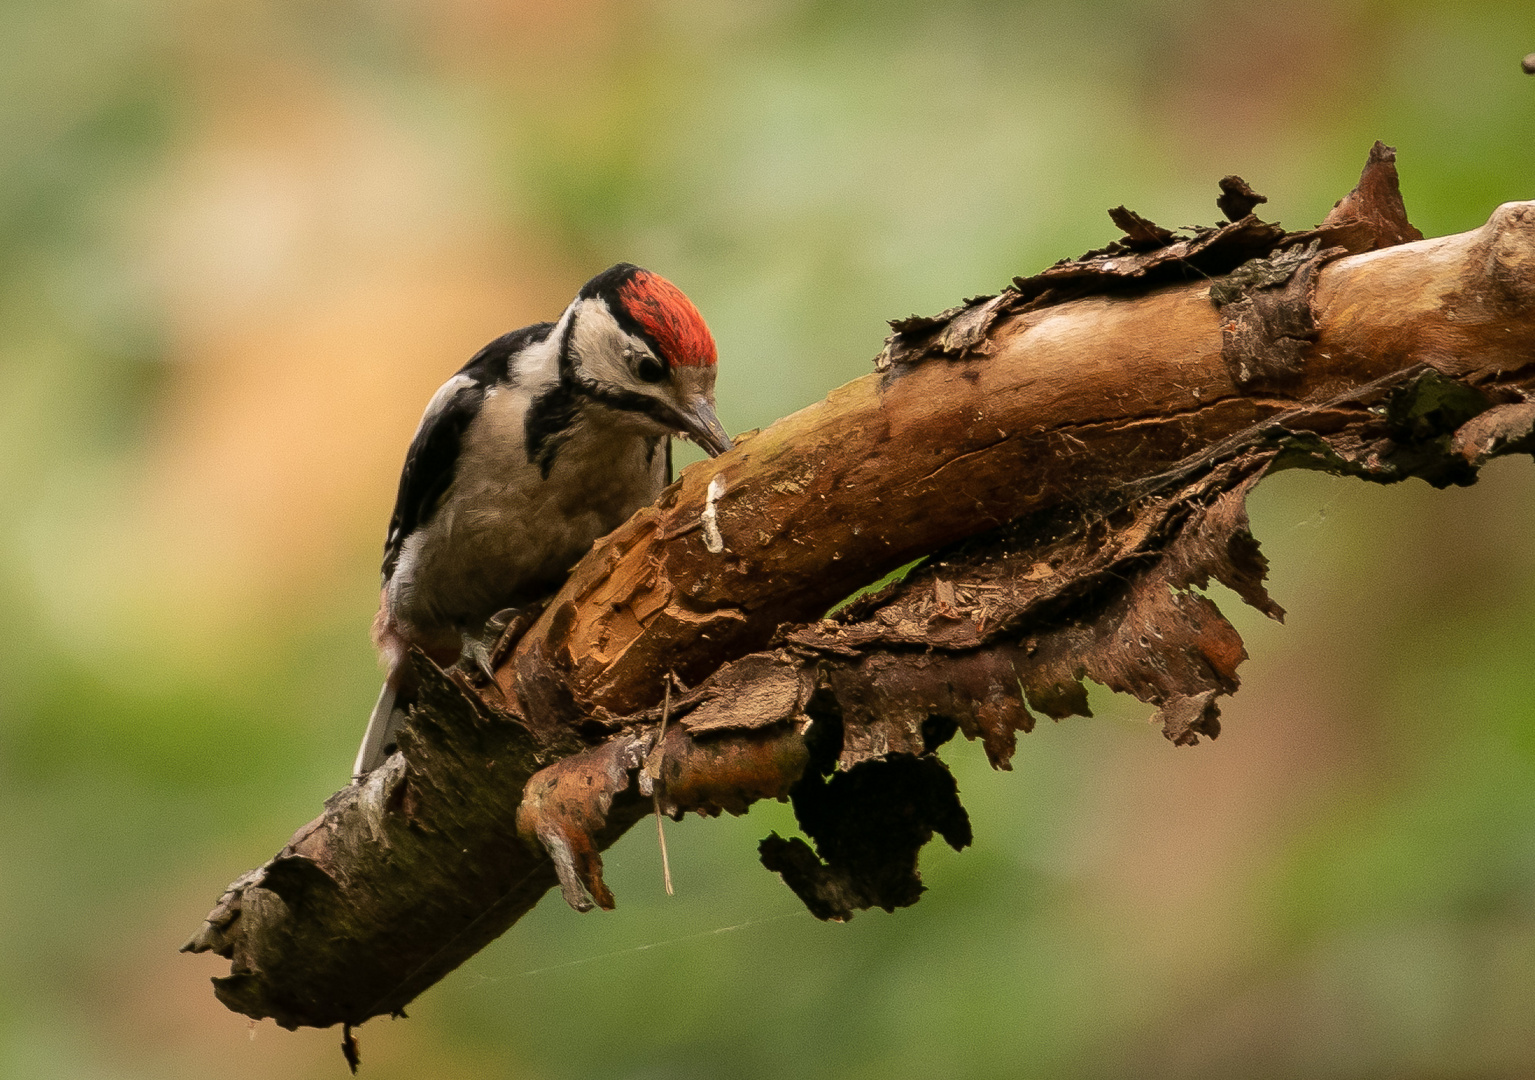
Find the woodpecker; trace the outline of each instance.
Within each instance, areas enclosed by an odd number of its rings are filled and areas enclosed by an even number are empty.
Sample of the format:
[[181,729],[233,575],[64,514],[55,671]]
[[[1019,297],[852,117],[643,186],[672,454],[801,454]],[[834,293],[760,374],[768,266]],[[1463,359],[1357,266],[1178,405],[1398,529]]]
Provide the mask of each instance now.
[[381,602],[372,633],[387,673],[352,772],[359,780],[386,760],[414,691],[408,652],[413,645],[444,666],[459,661],[487,666],[484,631],[555,590],[591,544],[655,499],[671,478],[671,436],[681,434],[715,457],[732,445],[715,412],[716,345],[704,320],[682,291],[658,274],[621,262],[589,280],[559,318],[506,333],[482,349],[433,395],[409,447],[384,548]]

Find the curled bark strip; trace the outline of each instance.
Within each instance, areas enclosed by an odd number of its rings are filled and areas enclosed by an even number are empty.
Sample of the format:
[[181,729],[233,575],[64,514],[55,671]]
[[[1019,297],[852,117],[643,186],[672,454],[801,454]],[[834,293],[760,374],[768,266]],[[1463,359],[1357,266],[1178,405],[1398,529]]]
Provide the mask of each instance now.
[[577,911],[589,911],[594,903],[606,911],[614,908],[616,902],[603,880],[598,837],[607,825],[613,798],[629,788],[629,773],[643,764],[646,743],[635,735],[620,735],[595,748],[561,760],[535,774],[526,785],[517,816],[518,832],[526,845],[541,844],[555,865],[565,900]]
[[[785,799],[802,776],[809,758],[805,738],[809,722],[801,718],[797,722],[699,737],[682,728],[668,730],[659,780],[661,809],[676,818],[689,811],[716,817],[722,812],[744,814],[752,803],[762,799]],[[645,777],[641,777],[642,791],[647,785]]]
[[796,720],[802,715],[807,695],[804,673],[791,657],[779,652],[750,655],[723,667],[704,686],[695,698],[696,704],[685,704],[681,724],[691,735],[702,736],[729,730],[753,729]]
[[1452,448],[1471,465],[1479,466],[1495,455],[1517,451],[1530,452],[1535,449],[1535,403],[1520,403],[1494,407],[1472,419],[1456,430],[1452,438]]
[[[1469,483],[1489,456],[1529,450],[1535,438],[1535,204],[1505,204],[1477,231],[1410,244],[1389,150],[1377,146],[1355,193],[1309,235],[1258,221],[1250,187],[1222,184],[1230,224],[1167,238],[1139,217],[1128,239],[932,319],[898,324],[879,370],[687,471],[659,500],[599,543],[507,655],[490,690],[421,663],[422,692],[395,758],[361,784],[343,790],[268,863],[233,882],[187,946],[232,960],[215,991],[231,1008],[288,1025],[356,1024],[402,1007],[510,925],[557,882],[580,902],[611,899],[601,885],[599,852],[651,809],[647,784],[669,813],[739,811],[755,799],[790,796],[809,840],[769,841],[764,856],[824,918],[911,902],[920,891],[915,854],[932,834],[962,846],[969,829],[935,751],[957,733],[979,741],[1002,768],[1036,718],[1085,711],[1084,679],[1094,679],[1143,699],[1175,744],[1215,735],[1218,699],[1234,691],[1244,646],[1201,589],[1215,579],[1277,618],[1242,510],[1246,491],[1271,471],[1302,466],[1382,482]],[[1227,366],[1224,323],[1206,278],[1237,272],[1236,295],[1275,294],[1279,310],[1257,320],[1297,343],[1278,377],[1254,381]],[[1296,267],[1279,281],[1276,255],[1314,241],[1365,253]],[[654,775],[648,772],[668,671],[683,679]],[[906,578],[823,619],[822,614],[859,588],[922,558]]]
[[[1262,587],[1266,564],[1247,528],[1244,499],[1278,452],[1272,449],[1246,455],[1191,483],[1104,518],[1085,514],[1053,540],[1040,541],[1037,522],[1011,535],[977,542],[917,572],[895,592],[866,602],[854,612],[862,621],[805,628],[789,638],[797,647],[839,655],[828,681],[843,708],[859,719],[857,741],[844,741],[843,766],[891,749],[917,752],[927,723],[937,716],[983,742],[994,766],[1005,767],[1014,750],[1014,732],[1034,726],[1026,704],[1052,718],[1087,713],[1084,677],[1154,704],[1169,740],[1186,745],[1218,732],[1214,696],[1237,688],[1236,666],[1246,657],[1236,633],[1208,600],[1192,591],[1217,579],[1274,619],[1284,614]],[[929,654],[915,660],[903,655],[925,638]],[[1199,722],[1189,721],[1185,701],[1200,698]]]

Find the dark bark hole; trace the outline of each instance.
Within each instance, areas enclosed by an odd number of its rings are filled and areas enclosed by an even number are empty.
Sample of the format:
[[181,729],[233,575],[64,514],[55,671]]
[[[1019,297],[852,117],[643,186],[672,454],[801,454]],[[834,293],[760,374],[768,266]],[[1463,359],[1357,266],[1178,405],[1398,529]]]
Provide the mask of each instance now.
[[958,724],[956,720],[942,715],[930,714],[922,725],[923,744],[925,753],[931,754],[951,739],[958,732]]
[[[877,906],[888,911],[915,903],[924,890],[917,867],[919,851],[937,833],[958,851],[972,840],[970,820],[959,800],[956,781],[936,756],[900,754],[865,761],[846,771],[834,771],[841,744],[841,717],[834,701],[823,698],[811,701],[812,729],[807,737],[813,761],[790,793],[800,827],[815,844],[814,850],[800,838],[785,839],[774,833],[760,843],[759,853],[766,868],[776,871],[819,919],[846,920],[856,910]],[[936,746],[953,736],[958,727],[950,720],[931,716],[923,727],[925,745]]]

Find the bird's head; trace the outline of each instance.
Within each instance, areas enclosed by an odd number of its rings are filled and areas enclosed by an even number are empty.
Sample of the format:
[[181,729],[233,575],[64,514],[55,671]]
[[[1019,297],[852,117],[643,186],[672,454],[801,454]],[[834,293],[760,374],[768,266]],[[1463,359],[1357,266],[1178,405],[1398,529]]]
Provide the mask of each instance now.
[[716,346],[702,316],[681,290],[661,276],[630,264],[617,264],[587,282],[575,300],[562,351],[562,365],[585,392],[607,406],[630,412],[658,433],[681,433],[715,457],[732,445],[715,412]]

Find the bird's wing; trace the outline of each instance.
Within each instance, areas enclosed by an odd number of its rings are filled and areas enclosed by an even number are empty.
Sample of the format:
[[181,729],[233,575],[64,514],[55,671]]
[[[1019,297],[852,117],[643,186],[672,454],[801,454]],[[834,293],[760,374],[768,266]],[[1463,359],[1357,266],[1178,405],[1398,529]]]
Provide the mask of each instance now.
[[391,577],[406,539],[431,518],[454,478],[464,433],[479,411],[484,399],[486,385],[472,375],[461,372],[440,387],[427,407],[408,451],[386,540],[382,572],[385,582]]
[[459,372],[440,387],[427,406],[408,451],[385,544],[382,577],[387,582],[392,575],[405,540],[431,518],[454,479],[465,432],[479,412],[489,387],[514,381],[513,361],[519,352],[547,338],[554,325],[544,321],[504,334],[481,349]]

